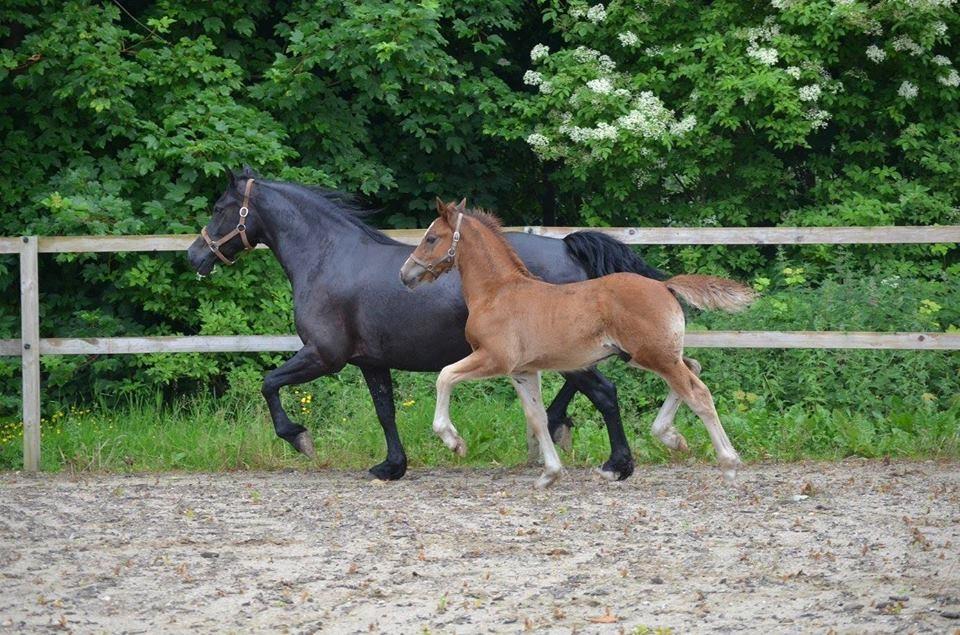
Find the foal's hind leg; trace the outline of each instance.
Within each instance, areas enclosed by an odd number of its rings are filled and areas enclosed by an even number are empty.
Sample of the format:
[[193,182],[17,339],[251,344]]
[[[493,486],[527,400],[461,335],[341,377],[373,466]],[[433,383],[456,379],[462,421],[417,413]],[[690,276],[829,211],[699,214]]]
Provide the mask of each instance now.
[[661,376],[678,395],[694,412],[703,422],[707,429],[717,455],[717,459],[723,470],[724,476],[728,481],[732,481],[741,462],[738,454],[730,442],[719,420],[710,391],[696,375],[680,359],[662,366],[648,367]]
[[511,380],[520,398],[526,419],[528,430],[532,430],[539,444],[544,463],[544,471],[536,482],[536,488],[544,488],[553,484],[559,475],[562,468],[561,464],[549,432],[547,415],[543,405],[539,372],[513,374]]
[[[685,452],[689,449],[686,440],[676,429],[673,424],[681,400],[677,392],[671,389],[654,422],[651,427],[651,432],[666,446],[671,449]],[[697,360],[684,357],[683,361],[693,374],[699,377],[701,370],[701,366]]]
[[465,442],[459,435],[451,420],[449,413],[449,402],[453,386],[465,380],[476,379],[498,375],[493,364],[487,355],[481,351],[476,351],[463,359],[442,369],[437,380],[437,398],[433,426],[433,430],[441,439],[448,448],[460,456],[465,456],[467,450]]

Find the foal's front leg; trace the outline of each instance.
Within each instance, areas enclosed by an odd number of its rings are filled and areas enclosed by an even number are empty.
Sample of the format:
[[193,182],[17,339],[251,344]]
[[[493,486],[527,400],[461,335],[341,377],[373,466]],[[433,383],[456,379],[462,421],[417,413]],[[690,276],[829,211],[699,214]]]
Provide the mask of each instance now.
[[437,397],[433,427],[434,432],[441,438],[446,446],[460,456],[465,456],[467,450],[465,442],[459,435],[451,420],[449,413],[449,404],[453,386],[465,380],[494,376],[501,373],[497,373],[489,357],[481,351],[476,351],[463,359],[442,369],[437,380]]
[[513,374],[511,379],[520,399],[525,414],[528,430],[531,430],[539,443],[544,463],[544,470],[536,483],[536,488],[544,488],[550,486],[557,480],[562,468],[561,464],[548,428],[548,418],[543,405],[539,372]]

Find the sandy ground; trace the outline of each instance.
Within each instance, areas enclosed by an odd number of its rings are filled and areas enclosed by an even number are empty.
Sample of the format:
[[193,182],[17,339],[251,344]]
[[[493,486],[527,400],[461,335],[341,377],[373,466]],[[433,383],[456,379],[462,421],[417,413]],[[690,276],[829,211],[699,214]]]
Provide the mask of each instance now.
[[384,632],[397,633],[498,632],[617,633],[733,631],[761,632],[953,632],[960,629],[960,464],[950,463],[853,462],[749,466],[733,487],[725,486],[715,465],[641,466],[626,483],[606,484],[587,471],[571,470],[549,492],[534,491],[535,470],[413,470],[402,482],[384,483],[337,471],[168,475],[0,476],[0,630],[7,632],[73,631],[78,632]]

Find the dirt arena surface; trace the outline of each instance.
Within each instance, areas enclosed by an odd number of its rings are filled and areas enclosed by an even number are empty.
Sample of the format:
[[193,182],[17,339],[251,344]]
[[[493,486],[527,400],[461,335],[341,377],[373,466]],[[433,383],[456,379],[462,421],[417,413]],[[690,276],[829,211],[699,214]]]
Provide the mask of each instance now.
[[953,632],[960,628],[960,465],[955,463],[854,461],[746,467],[733,488],[724,485],[716,465],[641,466],[628,482],[609,484],[585,470],[569,470],[551,491],[534,491],[535,470],[414,470],[396,484],[365,480],[359,473],[330,471],[265,473],[49,476],[0,474],[0,628],[4,632],[315,632],[464,633],[483,632],[630,633],[730,631],[759,632]]

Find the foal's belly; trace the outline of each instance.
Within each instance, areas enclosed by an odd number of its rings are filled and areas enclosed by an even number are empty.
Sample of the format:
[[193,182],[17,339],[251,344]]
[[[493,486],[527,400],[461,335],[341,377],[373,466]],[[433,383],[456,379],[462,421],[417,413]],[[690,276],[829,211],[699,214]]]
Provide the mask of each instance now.
[[569,371],[579,370],[593,366],[601,361],[611,357],[622,356],[623,352],[614,342],[604,339],[583,347],[565,347],[543,352],[528,360],[523,361],[518,371],[529,372],[540,370]]

